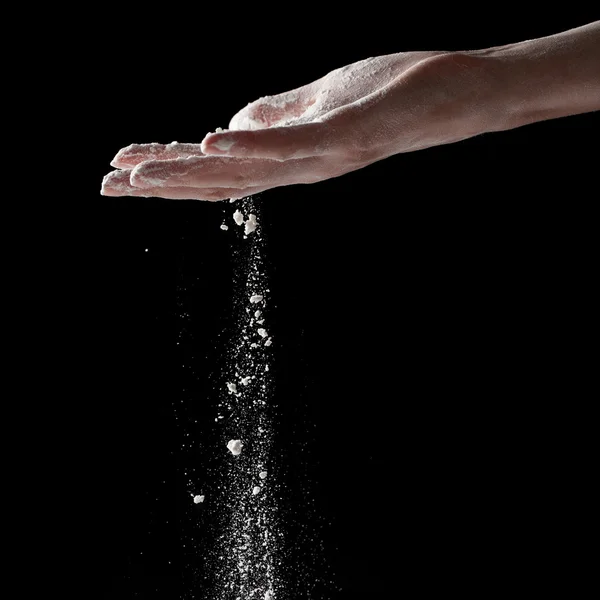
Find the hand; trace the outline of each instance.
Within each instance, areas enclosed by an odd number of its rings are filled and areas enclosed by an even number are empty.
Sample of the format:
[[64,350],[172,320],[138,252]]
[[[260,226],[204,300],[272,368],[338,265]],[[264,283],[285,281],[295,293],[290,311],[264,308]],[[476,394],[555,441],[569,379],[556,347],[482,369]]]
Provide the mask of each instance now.
[[233,117],[228,130],[208,134],[200,144],[134,144],[119,151],[111,165],[118,169],[104,177],[102,193],[109,196],[155,196],[174,199],[221,200],[246,196],[279,186],[314,183],[359,169],[391,155],[456,141],[483,132],[486,128],[487,111],[478,108],[487,104],[481,97],[487,93],[477,58],[457,53],[427,52],[409,52],[369,58],[335,70],[314,82],[294,90],[252,102]]

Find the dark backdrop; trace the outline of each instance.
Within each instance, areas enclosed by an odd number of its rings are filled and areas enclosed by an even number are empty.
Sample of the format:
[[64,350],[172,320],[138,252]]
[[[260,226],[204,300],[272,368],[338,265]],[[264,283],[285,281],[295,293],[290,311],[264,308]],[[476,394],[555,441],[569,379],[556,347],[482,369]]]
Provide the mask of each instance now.
[[[587,498],[581,464],[588,438],[582,433],[590,395],[584,379],[593,362],[583,350],[590,338],[595,241],[593,207],[597,200],[597,115],[580,115],[392,158],[343,177],[313,185],[275,189],[259,195],[273,303],[275,394],[279,451],[289,466],[286,482],[299,492],[298,515],[304,510],[298,480],[307,481],[316,509],[305,516],[329,568],[318,561],[315,576],[335,581],[331,599],[374,598],[389,594],[425,599],[440,591],[478,597],[513,589],[525,574],[527,590],[544,583],[574,586],[562,549],[564,497]],[[351,61],[396,51],[481,48],[554,33],[592,21],[595,15],[565,11],[531,16],[495,4],[406,11],[372,6],[337,8],[324,16],[318,6],[253,6],[201,9],[166,4],[89,12],[71,32],[62,63],[69,92],[69,174],[73,177],[75,225],[68,239],[67,270],[75,291],[68,305],[75,327],[74,355],[67,386],[75,392],[67,408],[69,421],[67,475],[86,502],[71,510],[80,531],[81,596],[104,598],[177,598],[189,584],[180,540],[187,526],[181,517],[188,499],[180,471],[188,459],[179,452],[182,430],[175,418],[178,403],[198,418],[197,443],[211,437],[216,402],[212,385],[220,369],[231,320],[234,234],[218,229],[233,204],[100,197],[100,182],[117,150],[133,142],[199,141],[251,100],[297,87]],[[189,336],[183,348],[176,345],[184,326]]]

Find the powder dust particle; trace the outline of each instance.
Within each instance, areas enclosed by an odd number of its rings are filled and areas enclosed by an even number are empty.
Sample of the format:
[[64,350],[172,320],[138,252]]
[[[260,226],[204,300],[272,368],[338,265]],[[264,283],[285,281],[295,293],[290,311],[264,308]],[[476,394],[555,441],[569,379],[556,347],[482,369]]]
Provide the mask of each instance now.
[[262,314],[260,310],[257,310],[254,314],[255,318],[259,318],[261,315]]
[[221,224],[220,227],[220,229],[225,231],[228,230],[228,226],[225,224]]
[[264,600],[273,600],[274,597],[272,592],[270,590],[266,592],[264,596]]
[[[272,345],[272,341],[271,338],[270,338],[265,341],[265,346],[270,346]],[[267,368],[266,370],[268,370]]]
[[203,503],[205,498],[205,496],[203,495],[198,495],[194,496],[193,500],[195,504]]
[[267,471],[263,471],[259,473],[259,477],[262,479],[264,479],[266,478],[268,474]]
[[255,486],[252,491],[253,495],[256,495],[260,493],[261,489],[259,486]]
[[262,337],[264,338],[268,335],[265,329],[263,328],[259,328],[258,330],[258,334]]
[[236,210],[233,214],[233,218],[235,222],[238,226],[241,226],[244,222],[244,218],[242,213],[238,210]]
[[242,444],[241,440],[231,440],[227,443],[227,447],[233,455],[240,455],[242,450]]
[[251,376],[247,376],[247,377],[241,379],[241,381],[242,385],[247,386],[251,378]]
[[255,294],[250,297],[250,302],[253,303],[257,303],[262,301],[263,299],[263,295],[259,294]]
[[237,393],[237,385],[234,383],[227,383],[227,387],[230,393]]

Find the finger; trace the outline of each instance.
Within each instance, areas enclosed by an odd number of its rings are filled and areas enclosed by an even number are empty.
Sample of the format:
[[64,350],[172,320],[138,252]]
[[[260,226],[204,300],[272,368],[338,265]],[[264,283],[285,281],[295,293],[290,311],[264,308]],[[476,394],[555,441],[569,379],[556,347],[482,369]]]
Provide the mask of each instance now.
[[281,94],[263,97],[249,104],[235,115],[230,122],[229,129],[240,130],[250,130],[261,129],[274,126],[282,121],[297,117],[304,113],[312,103],[313,91],[313,83]]
[[186,187],[201,188],[224,187],[241,189],[258,186],[272,187],[300,183],[312,183],[320,180],[319,174],[323,167],[321,157],[312,157],[281,162],[267,159],[254,159],[227,157],[204,157],[158,161],[147,161],[139,164],[131,172],[130,183],[141,189],[157,187]]
[[160,144],[156,143],[146,144],[132,144],[120,150],[111,162],[111,166],[122,169],[132,168],[141,162],[149,160],[163,160],[179,158],[184,158],[192,156],[199,156],[203,155],[200,144],[183,143],[173,142],[169,144]]
[[205,188],[171,187],[166,188],[158,187],[142,189],[130,184],[130,170],[119,170],[110,173],[103,178],[101,194],[110,197],[132,196],[139,197],[158,197],[168,199],[188,199],[210,201],[218,201],[232,199],[238,199],[265,191],[270,186],[255,186],[243,189],[233,188]]
[[232,130],[225,132],[208,134],[201,143],[201,149],[205,155],[223,155],[236,157],[265,158],[281,161],[292,159],[320,156],[330,153],[334,150],[333,128],[325,123],[318,122],[299,125],[264,129],[236,131]]

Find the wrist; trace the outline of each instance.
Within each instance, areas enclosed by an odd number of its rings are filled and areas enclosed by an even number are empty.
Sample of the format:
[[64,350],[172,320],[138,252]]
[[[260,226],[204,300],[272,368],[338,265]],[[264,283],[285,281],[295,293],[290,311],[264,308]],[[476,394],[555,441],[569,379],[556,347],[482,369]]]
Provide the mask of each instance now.
[[539,121],[587,112],[600,109],[600,75],[598,71],[600,60],[600,29],[599,22],[551,36],[508,45],[463,53],[479,62],[487,85],[491,91],[490,118],[490,131],[506,130]]

